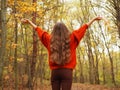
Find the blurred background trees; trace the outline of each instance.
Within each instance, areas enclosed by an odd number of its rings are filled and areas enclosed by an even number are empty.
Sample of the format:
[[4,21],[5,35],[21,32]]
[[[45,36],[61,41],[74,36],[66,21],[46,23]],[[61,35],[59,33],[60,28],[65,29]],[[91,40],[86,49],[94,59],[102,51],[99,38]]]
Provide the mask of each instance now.
[[77,49],[77,65],[74,71],[74,77],[73,79],[75,83],[89,83],[93,84],[116,85],[120,85],[120,41],[120,1],[118,0],[79,0],[40,0],[0,0],[0,6],[1,4],[0,13],[0,84],[3,88],[11,86],[11,88],[16,88],[16,90],[21,87],[26,86],[30,89],[34,86],[38,86],[42,84],[50,83],[50,71],[48,63],[48,57],[46,48],[43,46],[35,32],[31,26],[27,25],[23,25],[20,20],[23,18],[27,18],[31,20],[43,29],[50,33],[53,27],[56,22],[61,21],[65,23],[68,27],[70,31],[78,29],[82,25],[87,22],[94,17],[100,15],[106,19],[98,22],[94,22],[88,29],[85,36],[80,43]]

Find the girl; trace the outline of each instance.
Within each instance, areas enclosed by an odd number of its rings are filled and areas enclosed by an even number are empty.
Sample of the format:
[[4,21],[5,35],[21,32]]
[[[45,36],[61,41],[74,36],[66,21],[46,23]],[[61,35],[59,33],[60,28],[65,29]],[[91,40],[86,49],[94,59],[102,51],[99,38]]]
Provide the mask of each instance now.
[[64,23],[56,23],[53,28],[52,33],[50,34],[43,30],[39,27],[33,23],[28,19],[23,19],[22,21],[23,23],[27,23],[31,25],[36,31],[37,32],[40,39],[44,46],[47,48],[49,57],[49,65],[51,70],[52,70],[51,74],[51,78],[52,90],[61,90],[59,89],[66,90],[71,90],[72,82],[72,74],[74,67],[75,69],[76,63],[76,49],[80,41],[83,37],[85,33],[87,28],[95,21],[97,20],[101,20],[103,18],[99,17],[96,17],[89,22],[83,25],[77,30],[74,30],[71,34],[68,29],[65,25]]

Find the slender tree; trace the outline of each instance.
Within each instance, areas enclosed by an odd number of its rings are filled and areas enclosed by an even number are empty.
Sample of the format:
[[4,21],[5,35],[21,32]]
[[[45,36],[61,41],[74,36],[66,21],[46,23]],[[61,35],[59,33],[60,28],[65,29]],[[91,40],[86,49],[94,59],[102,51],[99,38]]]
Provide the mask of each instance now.
[[116,25],[117,25],[118,29],[119,39],[120,37],[120,0],[108,0],[108,2],[112,5],[109,7],[107,7],[108,11],[112,14],[114,18],[113,18]]
[[[28,87],[32,87],[30,88],[33,90],[33,81],[35,70],[36,61],[37,55],[37,35],[34,29],[33,32],[33,47],[32,58],[30,64],[30,72],[29,79],[27,85],[28,83]],[[32,13],[33,19],[32,17],[32,22],[36,24],[36,11]],[[33,0],[33,4],[38,2],[37,1],[37,0]]]
[[6,44],[6,0],[1,0],[1,4],[0,15],[0,88],[2,86],[2,82],[3,72],[4,62],[5,58]]
[[18,69],[17,65],[18,67],[17,56],[17,50],[18,36],[18,24],[16,16],[17,10],[16,11],[17,0],[14,0],[14,8],[13,6],[14,12],[14,18],[15,22],[14,20],[15,25],[14,30],[14,34],[15,38],[14,43],[16,47],[15,46],[14,59],[14,65],[15,79],[15,90],[18,90],[18,71],[17,67]]
[[[79,60],[79,69],[80,69],[80,83],[84,83],[84,74],[83,74],[83,62],[82,62],[82,59],[84,60],[84,55],[82,50],[81,47],[78,49],[78,53],[79,53],[78,60]],[[80,52],[82,52],[80,53]],[[82,57],[83,56],[83,58]],[[82,54],[81,54],[82,53]]]

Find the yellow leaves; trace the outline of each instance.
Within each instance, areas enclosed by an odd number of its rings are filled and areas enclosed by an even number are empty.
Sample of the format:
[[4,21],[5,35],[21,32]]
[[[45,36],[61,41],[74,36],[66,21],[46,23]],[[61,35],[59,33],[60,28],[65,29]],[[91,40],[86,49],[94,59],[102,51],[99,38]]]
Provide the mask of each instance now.
[[104,19],[105,26],[106,25],[110,24],[108,23],[110,22]]
[[31,3],[23,2],[19,1],[18,3],[19,3],[17,7],[17,9],[20,11],[18,12],[24,13],[28,13],[26,14],[36,11],[36,8],[37,4],[35,3],[29,4]]
[[108,20],[104,18],[103,17],[104,24],[106,27],[108,31],[112,29],[111,28],[110,23],[112,23]]
[[[27,2],[23,1],[25,2],[18,0],[17,1],[17,2],[15,6],[17,12],[16,17],[21,17],[23,13],[24,14],[28,14],[26,15],[33,13],[31,12],[35,12],[36,11],[37,3],[34,3],[30,2],[32,3]],[[13,7],[14,5],[14,0],[8,0],[8,5],[11,9],[15,8]]]
[[[22,58],[17,58],[18,63],[19,62],[23,62],[24,60],[24,58],[20,57]],[[10,56],[9,59],[9,61],[13,62],[14,61],[14,57],[12,56]]]
[[108,31],[112,29],[111,28],[110,26],[107,26],[107,29]]
[[[10,72],[8,73],[13,72],[13,67],[10,63],[8,66],[4,67],[5,71],[8,71],[5,73]],[[7,76],[4,78],[8,79],[10,77]]]
[[28,81],[28,75],[24,74],[23,76],[22,74],[22,78],[24,85],[26,85]]
[[15,16],[15,17],[20,18],[24,17],[22,16],[24,15],[16,13]]
[[23,12],[26,13],[30,13],[35,11],[37,10],[33,7],[28,7],[24,6],[24,8],[20,8],[19,10],[22,14]]
[[107,31],[111,31],[112,30],[112,26],[109,24],[104,25],[106,26]]
[[14,49],[18,46],[18,44],[12,43],[11,47]]
[[8,0],[8,6],[10,7],[14,5],[14,0]]
[[8,5],[7,6],[12,10],[10,11],[11,15],[13,14],[14,15],[15,14],[15,18],[19,19],[18,20],[22,18],[27,17],[27,16],[32,15],[33,12],[37,12],[37,15],[40,17],[42,17],[44,12],[43,7],[43,6],[37,3],[33,3],[32,1],[30,2],[25,1],[17,0],[17,2],[15,6],[17,12],[15,13],[14,12],[14,0],[8,0]]
[[11,72],[13,71],[13,66],[12,65],[8,65],[8,71]]
[[43,15],[45,11],[43,10],[41,10],[37,12],[37,14],[39,17],[43,16]]
[[4,78],[4,80],[9,80],[10,79],[9,75],[6,75]]
[[22,62],[25,60],[22,58],[18,58],[17,61]]
[[11,55],[9,58],[10,61],[13,61],[14,59],[13,55],[12,57]]

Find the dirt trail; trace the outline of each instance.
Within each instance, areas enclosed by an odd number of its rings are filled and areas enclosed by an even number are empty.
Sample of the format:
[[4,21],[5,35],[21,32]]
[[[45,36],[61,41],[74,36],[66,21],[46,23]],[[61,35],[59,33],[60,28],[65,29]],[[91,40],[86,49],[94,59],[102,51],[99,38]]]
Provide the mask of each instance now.
[[100,85],[96,85],[82,84],[73,84],[72,89],[73,90],[120,90],[120,88],[110,88]]
[[[106,87],[102,85],[97,85],[83,84],[75,84],[75,82],[72,86],[72,90],[120,90],[120,88],[114,88]],[[51,86],[50,85],[46,86],[48,85],[44,86],[42,86],[44,87],[40,89],[39,87],[37,90],[53,90],[49,88],[51,88]]]
[[[72,90],[120,90],[120,88],[114,88],[106,87],[102,85],[97,85],[83,84],[75,84],[75,82],[72,86]],[[51,85],[49,84],[47,84],[45,85],[40,86],[42,85],[35,86],[37,87],[34,87],[34,90],[52,90],[51,87]],[[17,90],[30,90],[30,89],[23,87],[19,87],[19,89]],[[15,90],[15,89],[8,87],[6,88],[3,89],[5,90]]]

